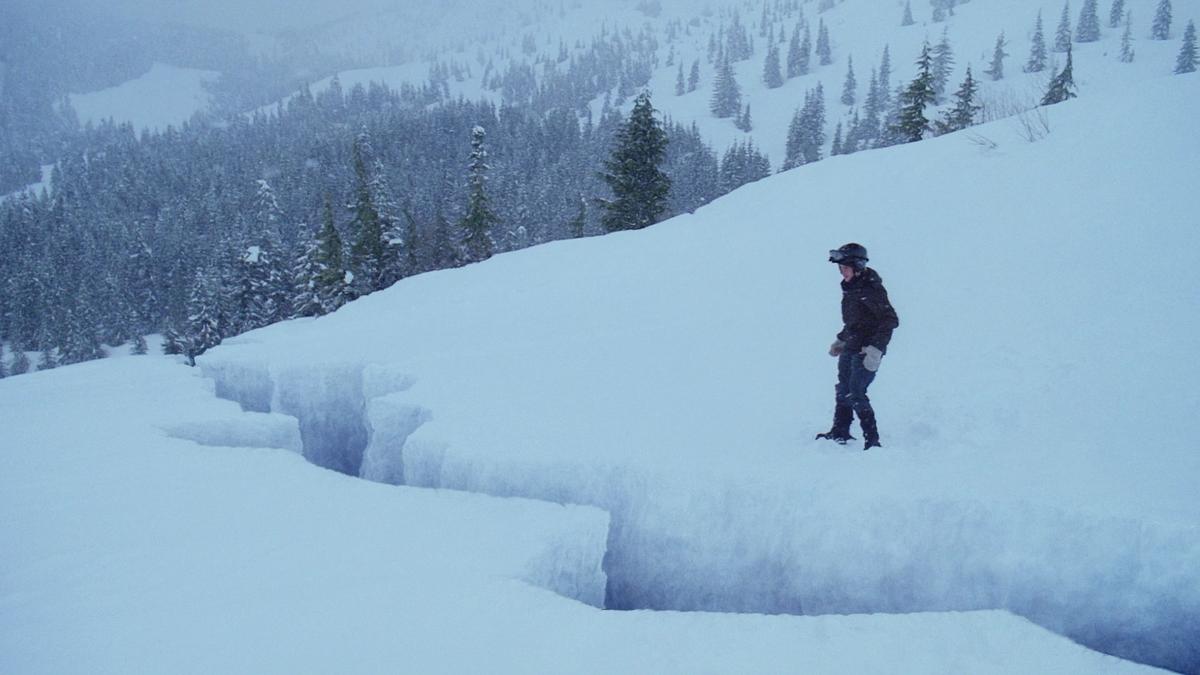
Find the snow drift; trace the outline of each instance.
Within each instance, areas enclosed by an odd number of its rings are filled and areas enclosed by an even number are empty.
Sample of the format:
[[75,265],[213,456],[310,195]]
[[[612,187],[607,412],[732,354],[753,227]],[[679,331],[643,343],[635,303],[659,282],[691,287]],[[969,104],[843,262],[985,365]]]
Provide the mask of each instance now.
[[[1151,81],[1117,97],[1063,104],[1047,110],[1049,135],[1030,143],[1013,119],[912,146],[831,160],[753,184],[704,209],[639,232],[542,246],[464,269],[411,278],[323,319],[274,326],[230,341],[201,360],[224,394],[253,409],[295,413],[307,429],[305,454],[324,466],[379,480],[597,506],[613,514],[606,558],[608,607],[805,613],[900,612],[1005,608],[1099,650],[1181,670],[1200,670],[1194,630],[1200,623],[1200,509],[1193,491],[1199,473],[1196,362],[1169,356],[1193,342],[1200,301],[1195,227],[1184,198],[1200,177],[1194,158],[1200,149],[1188,111],[1200,97],[1200,79],[1184,76]],[[901,316],[901,328],[873,388],[886,449],[868,454],[814,443],[811,434],[828,426],[833,366],[823,352],[837,328],[837,276],[824,252],[849,240],[866,243]],[[380,366],[404,385],[364,394],[363,372]],[[356,356],[331,365],[330,344]]]

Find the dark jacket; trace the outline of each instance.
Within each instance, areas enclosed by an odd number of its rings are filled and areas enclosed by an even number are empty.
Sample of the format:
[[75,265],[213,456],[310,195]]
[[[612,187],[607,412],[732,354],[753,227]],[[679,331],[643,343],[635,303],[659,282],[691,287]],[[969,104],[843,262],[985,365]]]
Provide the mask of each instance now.
[[843,293],[841,308],[844,327],[837,337],[845,343],[847,352],[857,353],[866,346],[873,345],[885,353],[893,331],[899,324],[898,316],[889,301],[887,293],[878,274],[868,267],[848,282],[841,281]]

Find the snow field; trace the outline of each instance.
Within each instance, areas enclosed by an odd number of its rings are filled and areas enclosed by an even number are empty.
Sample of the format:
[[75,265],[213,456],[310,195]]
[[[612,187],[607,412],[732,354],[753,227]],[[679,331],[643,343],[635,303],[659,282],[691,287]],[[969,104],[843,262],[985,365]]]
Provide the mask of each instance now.
[[[1156,355],[1194,342],[1192,322],[1162,319],[1199,316],[1194,221],[1182,198],[1196,182],[1197,142],[1187,110],[1200,98],[1200,79],[1186,76],[1155,79],[1117,96],[1049,108],[1049,135],[1031,144],[1013,119],[920,144],[828,161],[755,183],[697,212],[639,232],[545,245],[465,268],[414,277],[321,319],[272,326],[239,338],[203,357],[202,364],[234,400],[291,400],[290,412],[345,405],[324,395],[361,386],[353,377],[329,385],[316,373],[332,345],[345,345],[363,370],[383,364],[405,385],[375,398],[352,392],[357,417],[342,423],[367,430],[350,456],[351,472],[381,480],[598,506],[612,515],[606,562],[608,607],[827,613],[1006,608],[1095,649],[1188,672],[1200,668],[1193,635],[1200,619],[1197,477],[1196,363]],[[886,449],[866,454],[809,440],[828,425],[834,365],[823,352],[839,325],[837,278],[823,252],[851,239],[866,243],[900,313],[901,325],[873,390]],[[271,386],[231,369],[280,373]]]

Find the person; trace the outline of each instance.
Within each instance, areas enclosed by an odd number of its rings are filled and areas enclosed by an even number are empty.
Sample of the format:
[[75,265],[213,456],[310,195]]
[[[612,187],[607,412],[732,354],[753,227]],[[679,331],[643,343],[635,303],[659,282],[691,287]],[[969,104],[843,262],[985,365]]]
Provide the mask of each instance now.
[[898,317],[890,302],[880,276],[868,265],[867,249],[858,243],[849,243],[830,252],[829,261],[837,264],[843,278],[841,310],[844,326],[829,350],[830,355],[838,358],[838,374],[833,425],[829,431],[817,435],[817,439],[830,439],[842,445],[855,438],[850,435],[850,425],[857,414],[864,438],[864,450],[881,446],[876,417],[866,390],[874,380],[895,328],[899,325]]

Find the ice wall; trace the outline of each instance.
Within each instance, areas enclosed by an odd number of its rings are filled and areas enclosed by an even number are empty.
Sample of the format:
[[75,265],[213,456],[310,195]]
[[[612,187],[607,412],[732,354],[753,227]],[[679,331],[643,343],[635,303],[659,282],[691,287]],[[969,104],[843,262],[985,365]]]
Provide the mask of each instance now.
[[[302,454],[309,461],[322,467],[384,483],[403,484],[401,452],[408,435],[428,418],[429,412],[388,398],[412,385],[410,378],[390,367],[350,362],[273,369],[255,361],[208,359],[201,363],[203,373],[215,381],[214,391],[219,397],[238,402],[246,412],[236,416],[173,423],[164,428],[170,435],[213,446],[286,448]],[[528,549],[536,551],[518,577],[523,581],[599,608],[603,605],[608,580],[601,564],[607,550],[608,514],[595,509],[563,505],[554,518],[528,517]],[[537,505],[541,510],[555,506]]]
[[[607,608],[808,614],[889,613],[993,609],[1009,610],[1094,649],[1146,663],[1187,671],[1200,671],[1200,589],[1192,582],[1200,563],[1200,528],[1101,516],[1026,502],[924,497],[858,489],[818,476],[721,473],[681,464],[677,471],[566,458],[559,461],[523,459],[521,453],[489,453],[451,447],[438,432],[434,412],[423,408],[410,392],[411,378],[382,366],[344,363],[282,368],[276,374],[257,365],[209,359],[203,367],[217,382],[217,391],[251,409],[269,400],[271,408],[298,417],[306,457],[318,464],[377,481],[599,507],[611,515],[602,571],[588,569],[586,547],[567,540],[547,551],[547,561],[528,574],[532,583]],[[607,587],[599,593],[594,582],[607,573]]]

